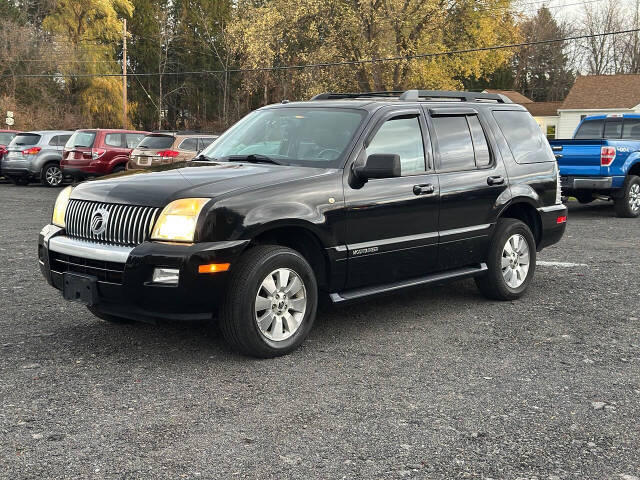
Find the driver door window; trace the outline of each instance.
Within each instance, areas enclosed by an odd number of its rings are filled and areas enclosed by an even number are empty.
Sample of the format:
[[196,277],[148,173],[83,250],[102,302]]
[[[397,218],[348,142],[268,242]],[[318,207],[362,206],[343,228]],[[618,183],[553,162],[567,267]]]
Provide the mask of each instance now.
[[367,156],[374,154],[396,154],[400,156],[401,168],[401,176],[418,175],[424,173],[426,169],[424,148],[421,127],[417,116],[410,117],[399,117],[388,120],[382,125],[366,148],[366,152]]

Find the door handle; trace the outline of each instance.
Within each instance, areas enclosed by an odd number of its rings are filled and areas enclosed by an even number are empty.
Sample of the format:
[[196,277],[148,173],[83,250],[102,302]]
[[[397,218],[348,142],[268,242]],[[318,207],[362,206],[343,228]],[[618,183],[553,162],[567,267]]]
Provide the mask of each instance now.
[[420,185],[414,185],[413,189],[413,193],[416,195],[427,195],[432,194],[435,192],[435,188],[433,184],[424,184]]
[[499,176],[490,176],[487,178],[487,182],[489,186],[495,185],[499,185],[504,184],[505,180],[503,176],[497,175]]

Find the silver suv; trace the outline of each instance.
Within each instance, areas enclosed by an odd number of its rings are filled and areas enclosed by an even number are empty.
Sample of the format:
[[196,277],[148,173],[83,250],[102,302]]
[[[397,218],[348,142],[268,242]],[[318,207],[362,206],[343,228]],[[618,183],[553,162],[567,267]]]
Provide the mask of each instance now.
[[63,147],[73,133],[72,131],[49,130],[18,133],[7,147],[7,153],[2,160],[1,167],[2,175],[17,185],[25,185],[32,181],[40,181],[44,186],[55,187],[62,185],[63,176],[60,166]]

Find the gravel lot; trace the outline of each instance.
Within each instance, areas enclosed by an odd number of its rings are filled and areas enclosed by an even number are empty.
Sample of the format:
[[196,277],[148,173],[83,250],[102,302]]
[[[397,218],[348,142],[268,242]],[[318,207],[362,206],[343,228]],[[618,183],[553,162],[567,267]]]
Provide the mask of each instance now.
[[0,197],[0,477],[10,479],[74,478],[145,479],[309,478],[386,478],[600,479],[637,480],[640,474],[640,297],[637,280],[640,263],[640,220],[617,219],[610,204],[570,205],[570,222],[563,242],[539,254],[539,261],[576,263],[572,266],[539,265],[530,293],[519,301],[500,303],[483,300],[470,280],[403,293],[350,307],[324,310],[304,347],[285,358],[257,362],[230,352],[214,329],[202,324],[135,325],[113,326],[91,316],[82,306],[68,303],[40,277],[36,256],[37,232],[48,221],[57,190],[1,184]]

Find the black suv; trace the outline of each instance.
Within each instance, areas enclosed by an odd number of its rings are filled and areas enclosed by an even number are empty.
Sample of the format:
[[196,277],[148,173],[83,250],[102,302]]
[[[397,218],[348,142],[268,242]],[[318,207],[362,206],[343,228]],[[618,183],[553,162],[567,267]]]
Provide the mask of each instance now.
[[288,353],[300,345],[312,328],[320,292],[326,292],[334,304],[434,282],[474,277],[481,292],[492,299],[509,300],[520,297],[530,284],[535,270],[536,252],[560,240],[564,232],[567,212],[560,199],[558,171],[552,150],[532,116],[522,107],[497,94],[411,90],[403,93],[321,94],[310,101],[267,106],[247,115],[190,163],[164,166],[165,170],[91,181],[62,191],[54,208],[52,223],[43,229],[39,238],[39,260],[44,277],[67,298],[85,304],[93,314],[107,321],[218,318],[226,341],[240,351],[260,358]]

